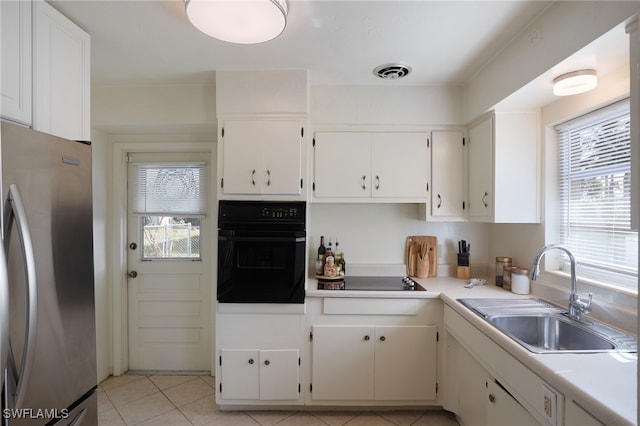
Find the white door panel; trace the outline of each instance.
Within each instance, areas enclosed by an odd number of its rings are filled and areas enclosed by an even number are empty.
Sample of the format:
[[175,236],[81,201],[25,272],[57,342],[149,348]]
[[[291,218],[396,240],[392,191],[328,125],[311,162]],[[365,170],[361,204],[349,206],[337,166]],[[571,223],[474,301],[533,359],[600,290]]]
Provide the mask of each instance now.
[[[165,243],[150,242],[148,233],[143,236],[143,217],[129,212],[127,242],[128,257],[129,355],[129,369],[135,371],[207,371],[211,369],[211,282],[208,271],[211,256],[208,250],[212,226],[207,217],[200,218],[199,233],[195,239],[195,231],[190,231],[187,246],[198,250],[195,255],[190,251],[186,258],[177,257],[175,247],[169,248],[170,243],[185,239],[172,233],[184,232],[180,225],[164,227]],[[157,162],[161,160],[170,163],[185,161],[183,156],[169,153],[167,158],[158,158],[158,154],[130,154],[136,162],[152,161]],[[165,250],[159,255],[157,251],[149,253],[150,248],[158,249],[162,244]],[[157,228],[162,226],[152,225]]]

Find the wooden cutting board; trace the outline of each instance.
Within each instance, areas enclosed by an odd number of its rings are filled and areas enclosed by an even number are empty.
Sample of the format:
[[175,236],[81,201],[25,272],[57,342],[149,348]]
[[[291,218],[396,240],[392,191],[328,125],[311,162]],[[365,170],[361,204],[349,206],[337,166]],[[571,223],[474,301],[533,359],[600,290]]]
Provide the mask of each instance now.
[[438,244],[437,237],[433,236],[409,236],[406,238],[405,251],[405,262],[407,266],[407,275],[414,277],[417,276],[417,270],[418,254],[423,243],[426,244],[428,248],[426,256],[428,256],[428,276],[437,276],[438,270]]

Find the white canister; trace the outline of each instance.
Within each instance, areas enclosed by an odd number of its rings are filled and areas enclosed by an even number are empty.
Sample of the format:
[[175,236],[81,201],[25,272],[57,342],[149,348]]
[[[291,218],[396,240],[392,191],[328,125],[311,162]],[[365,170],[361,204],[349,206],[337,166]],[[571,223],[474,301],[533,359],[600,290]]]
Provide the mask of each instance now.
[[529,270],[524,268],[516,268],[511,271],[511,291],[516,294],[530,294],[530,287]]

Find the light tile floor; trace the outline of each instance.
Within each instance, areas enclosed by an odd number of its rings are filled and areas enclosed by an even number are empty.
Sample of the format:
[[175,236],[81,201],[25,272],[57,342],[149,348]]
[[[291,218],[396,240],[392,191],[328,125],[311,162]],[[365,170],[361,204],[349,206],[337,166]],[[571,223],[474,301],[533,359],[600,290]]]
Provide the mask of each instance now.
[[174,426],[207,425],[238,426],[376,426],[402,426],[406,425],[429,426],[458,426],[457,421],[452,414],[438,410],[385,411],[259,411],[221,412],[215,404],[214,387],[214,378],[210,376],[182,375],[132,375],[109,377],[98,386],[98,404],[99,426],[131,426],[135,425]]

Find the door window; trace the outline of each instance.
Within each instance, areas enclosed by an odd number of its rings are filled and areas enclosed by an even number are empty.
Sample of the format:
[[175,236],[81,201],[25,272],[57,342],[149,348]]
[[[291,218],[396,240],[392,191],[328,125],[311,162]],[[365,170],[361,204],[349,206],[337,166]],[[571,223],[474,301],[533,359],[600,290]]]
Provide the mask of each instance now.
[[202,218],[206,211],[205,193],[206,171],[205,163],[201,162],[167,163],[148,162],[144,163],[131,163],[130,202],[133,214],[137,216],[140,223],[142,251],[140,251],[142,260],[181,259],[200,260]]
[[150,216],[145,215],[140,217],[142,234],[142,260],[167,259],[201,259],[200,245],[201,217],[185,216],[178,217],[168,216],[160,216],[156,215]]

